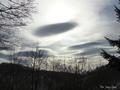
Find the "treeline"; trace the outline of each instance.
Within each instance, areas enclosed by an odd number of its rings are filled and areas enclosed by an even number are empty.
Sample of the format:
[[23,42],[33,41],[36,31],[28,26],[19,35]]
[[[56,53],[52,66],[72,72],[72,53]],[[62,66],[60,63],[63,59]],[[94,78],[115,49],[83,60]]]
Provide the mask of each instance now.
[[108,86],[110,89],[111,90],[119,90],[120,88],[120,84],[119,86],[120,80],[120,72],[117,70],[109,67],[109,65],[103,66],[98,68],[93,71],[79,74],[77,73],[60,72],[48,71],[40,70],[23,66],[19,64],[10,64],[2,63],[4,64],[0,64],[0,90],[108,90]]
[[[20,56],[16,54],[10,55],[9,58],[11,62],[12,63],[17,64],[21,64],[25,66],[33,68],[39,70],[53,71],[60,72],[78,73],[86,73],[87,71],[91,71],[95,69],[96,67],[96,66],[89,63],[88,64],[88,59],[84,56],[58,56],[43,54],[45,53],[41,50],[36,49],[35,51],[28,52],[24,53],[27,55]],[[103,64],[99,59],[99,62],[97,66],[98,67],[103,65]]]
[[15,64],[0,64],[0,90],[81,90],[82,80],[82,79],[84,76],[84,75],[68,73],[61,72],[45,71],[41,71],[36,69],[32,69],[21,65]]

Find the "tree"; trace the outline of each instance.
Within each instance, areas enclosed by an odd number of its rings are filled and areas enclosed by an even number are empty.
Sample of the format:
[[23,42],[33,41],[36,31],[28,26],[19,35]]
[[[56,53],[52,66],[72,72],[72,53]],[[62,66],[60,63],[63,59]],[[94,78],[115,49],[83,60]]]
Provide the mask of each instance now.
[[[108,60],[109,63],[107,64],[111,67],[115,67],[114,68],[120,69],[120,57],[118,56],[112,55],[108,53],[104,50],[102,50],[101,54],[103,57],[104,58],[107,60]],[[117,53],[120,54],[120,40],[112,40],[108,38],[106,38],[111,46],[116,47],[118,48]]]
[[[108,60],[109,61],[108,66],[116,68],[119,70],[120,70],[120,56],[113,55],[112,55],[108,53],[104,50],[102,50],[101,54],[103,57],[104,58]],[[115,52],[119,55],[120,55],[120,38],[116,40],[108,39],[110,38],[105,37],[107,41],[108,41],[111,46],[116,47],[117,47],[117,52]],[[120,9],[116,6],[115,5],[115,10],[117,17],[118,21],[120,21]],[[119,4],[120,2],[120,0],[119,0]]]
[[35,0],[1,0],[0,3],[0,50],[6,50],[11,49],[11,47],[15,45],[12,45],[13,43],[14,40],[10,40],[13,38],[14,32],[14,31],[19,29],[19,27],[24,26],[26,26],[27,21],[26,19],[31,16],[32,12],[34,11],[33,9],[34,5],[33,7],[33,1]]

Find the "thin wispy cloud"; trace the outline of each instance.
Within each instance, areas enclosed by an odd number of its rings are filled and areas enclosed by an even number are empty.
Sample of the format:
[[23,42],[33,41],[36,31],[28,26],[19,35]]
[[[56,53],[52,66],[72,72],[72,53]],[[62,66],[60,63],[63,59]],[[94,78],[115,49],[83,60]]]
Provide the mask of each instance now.
[[99,49],[99,46],[104,46],[109,45],[104,41],[98,41],[94,42],[90,42],[82,44],[79,44],[68,47],[68,49],[72,50],[81,49],[85,49],[94,47],[98,47]]
[[[38,9],[40,13],[33,16],[34,19],[32,24],[26,28],[31,30],[30,32],[24,33],[25,36],[31,40],[31,44],[29,43],[28,47],[32,47],[29,45],[33,45],[34,40],[35,41],[39,43],[38,47],[43,48],[50,49],[60,54],[69,53],[67,54],[79,53],[92,56],[91,59],[96,53],[99,57],[100,55],[100,49],[105,48],[112,53],[112,49],[110,48],[108,43],[106,39],[103,38],[106,37],[115,38],[119,36],[120,30],[119,31],[120,26],[118,22],[117,21],[116,14],[114,10],[114,5],[117,5],[118,1],[119,0],[59,0],[61,1],[52,0],[49,3],[49,0],[41,0],[39,4]],[[26,47],[27,43],[27,41],[25,45]]]
[[53,52],[51,52],[47,50],[43,50],[45,49],[41,50],[40,50],[36,52],[37,51],[22,51],[14,54],[14,56],[25,57],[45,57],[53,54],[51,53]]

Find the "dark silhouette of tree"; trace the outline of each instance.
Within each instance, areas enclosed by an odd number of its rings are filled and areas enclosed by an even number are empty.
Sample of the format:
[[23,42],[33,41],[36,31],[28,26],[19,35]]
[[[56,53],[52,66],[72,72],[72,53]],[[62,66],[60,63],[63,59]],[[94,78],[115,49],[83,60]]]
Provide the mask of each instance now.
[[[17,43],[16,39],[15,38],[15,32],[18,31],[21,26],[26,26],[29,20],[27,19],[31,17],[34,8],[33,1],[35,0],[0,0],[0,50],[11,50],[12,48],[12,51]],[[10,88],[7,90],[15,90],[15,81],[14,83],[15,77],[15,67],[11,67],[10,70],[11,68],[10,72],[8,69],[8,71],[10,74]],[[11,55],[10,58],[11,60],[15,60],[13,58],[13,55]]]
[[15,30],[17,30],[20,28],[18,27],[25,26],[26,26],[28,20],[25,20],[29,17],[30,18],[33,11],[34,11],[33,9],[34,5],[33,7],[33,1],[35,0],[4,0],[6,1],[2,0],[0,2],[0,50],[5,50],[12,49],[11,47],[15,45],[11,45],[14,43],[15,44],[14,40],[11,40],[11,36],[13,39],[14,35],[13,37]]
[[[101,54],[103,57],[104,58],[108,60],[109,61],[108,65],[111,67],[112,67],[116,68],[120,70],[120,56],[118,56],[112,55],[108,53],[104,50],[102,50]],[[105,37],[107,41],[108,41],[111,46],[116,47],[117,47],[117,52],[115,53],[120,54],[120,38],[116,40],[108,39],[110,38]],[[120,9],[116,6],[115,5],[115,10],[118,21],[119,23],[120,19]],[[119,0],[119,4],[120,2],[120,0]]]

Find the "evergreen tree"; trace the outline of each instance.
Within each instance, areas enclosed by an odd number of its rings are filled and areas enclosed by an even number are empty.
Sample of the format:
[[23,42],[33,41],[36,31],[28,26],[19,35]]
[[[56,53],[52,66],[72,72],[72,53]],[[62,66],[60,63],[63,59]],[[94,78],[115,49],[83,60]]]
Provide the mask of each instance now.
[[[109,61],[108,66],[113,67],[119,69],[120,69],[120,57],[118,56],[112,55],[108,53],[104,50],[102,50],[101,54],[103,57],[104,58]],[[108,38],[106,38],[111,46],[119,48],[118,49],[116,53],[120,54],[120,39],[116,40],[112,40]]]
[[[112,55],[108,53],[104,50],[102,50],[101,54],[103,57],[104,58],[109,61],[108,66],[116,68],[120,70],[120,56],[118,56]],[[120,54],[120,38],[116,40],[108,39],[110,38],[105,37],[111,46],[116,47],[117,47],[117,52],[116,53]],[[119,23],[120,19],[120,7],[119,9],[116,5],[115,7],[115,10],[118,21]],[[120,2],[120,0],[119,0],[119,4]]]

